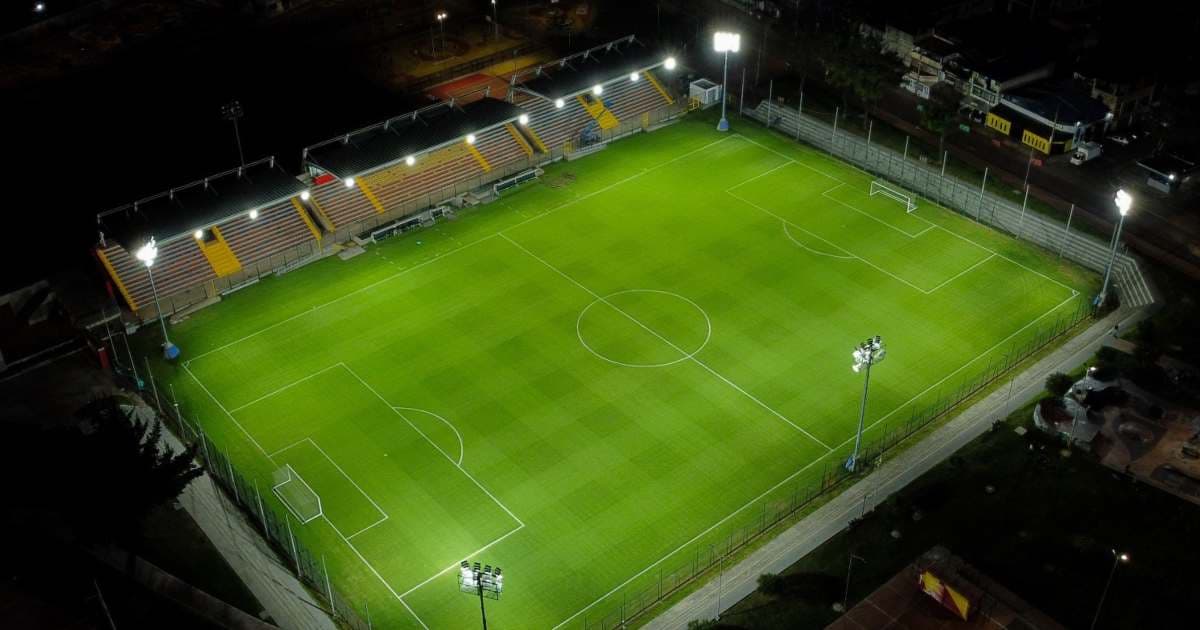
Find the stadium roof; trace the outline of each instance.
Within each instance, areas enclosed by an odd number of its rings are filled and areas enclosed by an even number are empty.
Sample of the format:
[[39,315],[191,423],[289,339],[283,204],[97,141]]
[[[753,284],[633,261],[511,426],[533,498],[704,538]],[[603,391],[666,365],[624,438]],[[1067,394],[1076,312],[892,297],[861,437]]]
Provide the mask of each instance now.
[[565,98],[587,91],[597,84],[601,84],[660,65],[671,55],[663,51],[649,48],[630,35],[536,67],[512,77],[514,84],[522,82],[517,88],[548,99]]
[[1001,101],[1014,109],[1023,113],[1035,115],[1048,124],[1056,120],[1059,125],[1072,125],[1076,122],[1086,125],[1105,120],[1109,112],[1107,106],[1102,102],[1092,97],[1071,80],[1054,82],[1038,82],[1002,94]]
[[339,178],[356,176],[393,164],[410,155],[417,155],[463,139],[468,133],[477,133],[519,118],[523,111],[515,105],[495,98],[484,98],[462,105],[454,101],[444,101],[311,146],[304,149],[304,161]]
[[197,229],[205,229],[238,214],[272,205],[300,193],[307,186],[276,164],[274,157],[268,157],[232,170],[217,174],[102,213],[97,216],[99,228],[106,238],[112,238],[128,250],[134,251],[152,237],[161,243],[192,232]]

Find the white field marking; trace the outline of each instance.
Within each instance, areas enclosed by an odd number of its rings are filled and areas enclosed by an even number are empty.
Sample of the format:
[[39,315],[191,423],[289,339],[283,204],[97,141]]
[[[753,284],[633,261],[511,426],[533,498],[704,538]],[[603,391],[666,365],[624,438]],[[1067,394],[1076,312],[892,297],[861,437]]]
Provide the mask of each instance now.
[[793,243],[815,255],[823,256],[837,259],[850,260],[858,258],[853,255],[837,255],[819,251],[808,246],[801,242],[792,235],[789,230],[789,223],[781,219],[781,223],[785,234]]
[[[460,560],[468,560],[475,557],[524,528],[523,523],[517,527],[501,536],[495,540],[472,552]],[[459,562],[454,563],[401,594],[401,597],[405,597],[446,573],[460,566]]]
[[996,257],[995,253],[990,255],[942,282],[933,288],[926,292],[931,294],[954,280],[978,267]]
[[[1001,258],[1019,267],[1070,291],[1073,296],[1080,294],[1077,290],[1038,271],[1033,269],[965,236],[947,228],[938,223],[930,221],[919,215],[913,214],[918,218],[960,239]],[[734,135],[739,138],[757,146],[769,152],[793,161],[809,169],[822,174],[836,181],[843,181],[838,178],[788,156],[759,142],[739,134]],[[849,167],[871,177],[876,176],[850,163],[837,160],[834,156],[830,156],[816,150],[810,150],[810,153],[819,158],[830,162],[837,166]],[[970,218],[957,212],[950,210],[953,216],[970,221]],[[935,206],[944,207],[934,200],[922,197]]]
[[380,394],[347,365],[342,363],[343,368],[398,416],[440,453],[454,466],[471,481],[515,521],[523,526],[523,521],[517,516],[483,485],[434,442],[402,413],[397,408],[393,406]]
[[[688,353],[666,338],[634,317],[610,302],[580,282],[535,254],[507,236],[500,235],[506,240],[522,251],[562,277],[625,317],[681,354],[687,355]],[[828,450],[833,450],[828,445],[753,395],[694,356],[690,360],[745,396],[810,439]]]
[[384,516],[375,522],[363,528],[356,532],[352,533],[347,536],[347,540],[352,539],[360,534],[364,533],[369,530],[389,519],[388,515],[384,515]]
[[574,204],[605,192],[611,189],[705,150],[719,143],[729,140],[732,136],[725,137],[616,181],[592,192],[583,194],[505,228],[495,233],[474,240],[440,254],[340,296],[322,304],[316,305],[247,335],[197,355],[184,362],[185,367],[191,362],[238,344],[262,333],[331,305],[351,296],[374,288],[410,272],[424,267],[458,252],[501,235],[504,231],[516,228],[549,215]]
[[245,428],[223,405],[199,379],[193,374],[188,366],[184,365],[184,369],[206,394],[221,410],[226,416],[230,418],[241,431],[262,454],[270,461],[274,463],[273,459],[258,442]]
[[306,437],[300,439],[269,454],[272,459],[276,456],[301,444],[309,440],[310,438]]
[[[271,491],[292,515],[302,524],[306,524],[311,521],[324,516],[323,509],[323,505],[318,513],[306,519],[300,515],[293,508],[289,501],[285,499],[278,489],[293,480],[289,479],[272,486]],[[301,481],[311,491],[313,490],[301,479]]]
[[[619,366],[634,368],[653,368],[670,366],[691,359],[705,348],[712,336],[712,325],[709,317],[705,310],[693,301],[683,296],[673,292],[649,289],[629,289],[610,294],[604,298],[594,300],[582,309],[576,321],[576,327],[577,337],[583,347],[600,359]],[[594,305],[614,296],[627,293],[653,293],[671,296],[679,299],[689,304],[699,312],[705,320],[706,328],[705,338],[695,350],[672,361],[652,364],[635,364],[618,361],[610,358],[597,351],[587,344],[583,337],[580,324],[587,311]]]
[[424,409],[398,406],[392,406],[394,410],[409,411],[414,411],[435,417],[451,429],[456,435],[459,445],[459,458],[456,464],[461,467],[465,452],[465,446],[463,438],[455,426],[439,414]]
[[[851,444],[856,439],[852,436],[833,449],[818,457],[787,477],[681,545],[612,589],[552,628],[557,630],[633,581],[645,574],[677,553],[709,533],[747,508],[757,503],[765,497],[826,458],[835,451]],[[1072,296],[1035,318],[1012,334],[986,350],[977,354],[963,365],[888,413],[864,427],[864,433],[906,407],[956,374],[1018,334],[1055,311],[1076,297]]]
[[839,199],[829,194],[831,192],[846,185],[845,183],[840,183],[820,193],[822,196],[832,201],[864,216],[885,226],[911,239],[915,239],[929,231],[934,226],[929,222],[916,214],[908,213],[930,224],[924,229],[914,234],[907,231],[856,207],[849,203]]
[[240,406],[230,410],[231,414],[240,411],[266,399],[274,396],[290,388],[315,377],[325,372],[338,367],[338,364],[334,364],[288,384]]
[[388,514],[347,474],[312,438],[306,438],[309,443],[319,452],[363,495],[383,517],[386,521]]
[[733,190],[763,177],[765,177],[778,170],[797,163],[794,159],[788,159],[783,163],[769,169],[761,173],[736,184],[726,189],[727,190]]

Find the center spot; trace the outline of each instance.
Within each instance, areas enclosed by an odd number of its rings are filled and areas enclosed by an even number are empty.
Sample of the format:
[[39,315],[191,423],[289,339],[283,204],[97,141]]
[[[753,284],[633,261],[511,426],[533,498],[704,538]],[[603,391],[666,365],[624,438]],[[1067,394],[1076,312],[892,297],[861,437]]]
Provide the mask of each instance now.
[[604,361],[627,367],[662,367],[688,360],[704,347],[711,336],[711,322],[702,308],[691,300],[675,293],[649,289],[632,289],[614,293],[593,301],[581,311],[576,324],[578,338],[585,349]]

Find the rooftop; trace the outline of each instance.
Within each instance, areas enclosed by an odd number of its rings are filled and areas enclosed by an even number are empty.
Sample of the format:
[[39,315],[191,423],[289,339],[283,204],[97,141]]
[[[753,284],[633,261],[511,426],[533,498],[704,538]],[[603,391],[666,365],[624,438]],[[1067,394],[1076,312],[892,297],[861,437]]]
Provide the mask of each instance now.
[[340,178],[356,176],[393,164],[411,155],[417,155],[463,139],[467,134],[478,133],[519,118],[523,111],[511,103],[490,97],[486,97],[463,104],[453,100],[440,102],[325,141],[304,149],[304,158],[307,163]]
[[1059,125],[1077,122],[1085,125],[1102,120],[1110,113],[1107,107],[1103,102],[1091,97],[1089,93],[1074,81],[1068,80],[1042,81],[1017,88],[1001,96],[1003,102],[1033,113],[1048,121],[1058,121]]
[[161,243],[216,224],[234,215],[262,208],[299,194],[306,186],[278,165],[274,157],[268,157],[239,167],[204,178],[99,214],[97,220],[99,229],[105,239],[111,238],[128,250],[135,251],[152,237]]
[[602,84],[663,64],[670,54],[664,51],[649,48],[631,35],[557,60],[534,67],[513,77],[514,81],[522,84],[517,88],[548,99],[566,98],[586,91],[596,84]]

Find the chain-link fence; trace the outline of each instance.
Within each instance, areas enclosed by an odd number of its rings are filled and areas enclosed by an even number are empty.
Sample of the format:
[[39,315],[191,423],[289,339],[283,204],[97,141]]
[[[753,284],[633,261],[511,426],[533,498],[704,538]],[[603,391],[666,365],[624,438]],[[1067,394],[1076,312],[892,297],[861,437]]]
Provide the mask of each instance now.
[[[979,183],[967,182],[945,171],[948,153],[943,153],[940,163],[911,158],[907,154],[872,142],[870,136],[863,138],[838,127],[839,123],[836,111],[831,124],[792,108],[764,99],[755,109],[745,108],[743,114],[787,136],[824,151],[865,171],[900,185],[912,193],[1066,258],[1086,268],[1103,273],[1112,259],[1112,245],[1072,227],[1070,218],[1064,223],[1029,210],[1025,202],[1018,206],[988,190],[987,170]],[[1124,253],[1117,253],[1112,271],[1114,284],[1121,292],[1122,303],[1129,306],[1141,306],[1153,303],[1153,294],[1135,259]]]
[[[794,515],[854,475],[845,468],[844,460],[851,453],[842,447],[824,461],[819,472],[779,488],[756,506],[743,508],[737,524],[711,532],[701,540],[665,558],[627,587],[607,597],[582,615],[581,626],[587,630],[605,630],[621,628],[714,567],[721,566],[740,550],[776,525]],[[1003,351],[993,351],[976,371],[944,384],[931,394],[932,402],[910,405],[908,413],[888,416],[865,434],[858,461],[877,466],[885,452],[946,414],[957,405],[997,381],[1009,371],[1081,323],[1091,319],[1095,311],[1087,301],[1081,300],[1073,311],[1061,313],[1051,321],[1044,321],[1038,327]]]

